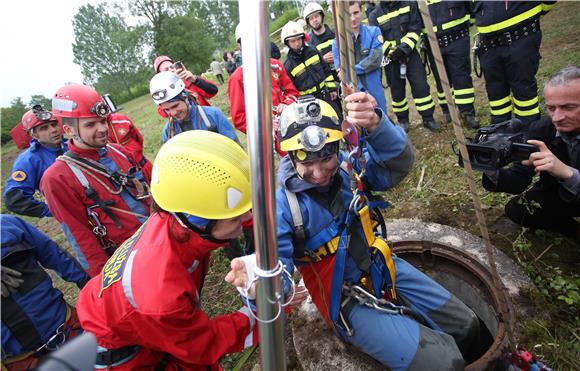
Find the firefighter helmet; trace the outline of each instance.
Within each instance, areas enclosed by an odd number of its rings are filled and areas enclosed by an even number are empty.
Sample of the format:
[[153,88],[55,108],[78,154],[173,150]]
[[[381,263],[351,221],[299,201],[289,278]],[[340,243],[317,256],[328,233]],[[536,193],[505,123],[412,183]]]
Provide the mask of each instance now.
[[169,71],[163,71],[155,75],[150,82],[150,93],[153,100],[158,105],[173,99],[181,94],[185,94],[185,84],[177,74]]
[[311,2],[306,5],[303,11],[303,17],[307,24],[309,24],[308,19],[308,17],[317,12],[320,12],[324,20],[324,11],[320,4],[313,2]]
[[343,135],[337,114],[331,106],[326,102],[310,96],[299,97],[297,102],[293,103],[285,108],[280,117],[280,135],[281,139],[280,146],[283,151],[294,152],[296,160],[305,160],[310,154],[314,154],[322,151],[328,144],[340,141],[343,137]]
[[71,118],[80,119],[78,118],[107,117],[111,112],[110,107],[103,101],[101,95],[95,90],[89,86],[77,84],[68,84],[57,90],[52,100],[52,114],[59,118]]
[[232,140],[220,134],[208,131],[194,130],[179,134],[172,138],[163,145],[156,156],[153,166],[151,185],[151,189],[154,200],[162,208],[168,211],[185,213],[203,218],[215,220],[232,218],[243,214],[251,208],[250,166],[248,156],[240,146]]
[[299,37],[304,37],[305,35],[304,29],[298,22],[292,21],[290,21],[283,26],[281,33],[281,37],[282,41],[286,44],[289,39],[291,39]]

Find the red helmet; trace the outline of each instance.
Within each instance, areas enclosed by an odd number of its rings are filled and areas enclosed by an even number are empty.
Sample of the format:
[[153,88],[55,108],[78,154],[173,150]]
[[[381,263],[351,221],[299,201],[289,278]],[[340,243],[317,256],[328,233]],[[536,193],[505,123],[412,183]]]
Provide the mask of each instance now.
[[51,112],[43,109],[40,105],[36,105],[29,111],[25,112],[21,120],[21,124],[27,133],[34,128],[44,124],[52,121],[56,121],[56,119]]
[[110,109],[107,104],[103,102],[101,95],[89,86],[77,84],[70,84],[62,87],[56,92],[52,100],[52,114],[60,118],[76,118],[107,117],[110,113]]
[[158,74],[160,65],[164,62],[169,61],[172,63],[174,62],[170,57],[166,56],[158,56],[154,61],[154,67],[156,74],[157,72]]

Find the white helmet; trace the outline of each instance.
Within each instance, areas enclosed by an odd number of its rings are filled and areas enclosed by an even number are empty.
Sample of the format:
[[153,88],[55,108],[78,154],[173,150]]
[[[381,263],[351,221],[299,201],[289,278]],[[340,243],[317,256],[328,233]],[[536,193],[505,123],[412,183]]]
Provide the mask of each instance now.
[[324,18],[324,11],[320,4],[313,2],[307,4],[303,10],[303,16],[304,20],[308,23],[308,17],[313,14],[319,11]]
[[239,22],[235,29],[235,34],[236,42],[241,42],[241,40],[242,34],[241,36],[242,30],[242,26]]
[[304,37],[304,30],[302,26],[297,22],[293,21],[289,21],[286,25],[283,26],[281,33],[281,37],[282,41],[286,44],[288,39],[289,39],[301,36]]
[[177,74],[169,71],[163,71],[155,75],[150,82],[150,93],[152,98],[157,105],[168,101],[176,97],[180,94],[184,92],[185,84]]

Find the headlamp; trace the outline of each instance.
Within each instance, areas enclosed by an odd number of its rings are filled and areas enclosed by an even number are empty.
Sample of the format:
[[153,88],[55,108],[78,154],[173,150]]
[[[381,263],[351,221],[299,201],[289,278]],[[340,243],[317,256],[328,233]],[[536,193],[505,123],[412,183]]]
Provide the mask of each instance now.
[[165,89],[160,89],[162,90],[158,90],[152,93],[151,95],[154,100],[160,100],[164,99],[167,95],[167,90]]
[[101,101],[96,103],[95,103],[91,109],[90,108],[90,112],[95,114],[99,117],[104,118],[108,116],[111,112],[110,107],[105,103]]
[[53,117],[52,113],[49,111],[44,110],[42,106],[37,104],[32,107],[33,112],[36,118],[41,121],[49,121],[54,118]]
[[324,146],[326,144],[327,136],[326,132],[320,127],[315,125],[312,125],[305,128],[302,132],[300,138],[300,142],[303,146],[306,151],[311,152],[317,152],[321,150]]

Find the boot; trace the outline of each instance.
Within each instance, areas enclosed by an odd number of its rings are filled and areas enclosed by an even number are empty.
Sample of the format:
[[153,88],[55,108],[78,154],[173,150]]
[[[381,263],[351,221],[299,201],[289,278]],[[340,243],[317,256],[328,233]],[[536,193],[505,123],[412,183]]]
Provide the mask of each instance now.
[[399,126],[403,128],[405,132],[408,132],[409,130],[409,123],[408,119],[399,119],[398,122],[399,122]]
[[465,123],[468,127],[473,129],[477,129],[480,127],[479,123],[478,123],[474,113],[469,113],[462,115]]
[[423,122],[423,126],[430,130],[434,132],[436,132],[440,130],[440,126],[439,124],[435,122],[433,118],[429,118],[425,119],[424,117]]

